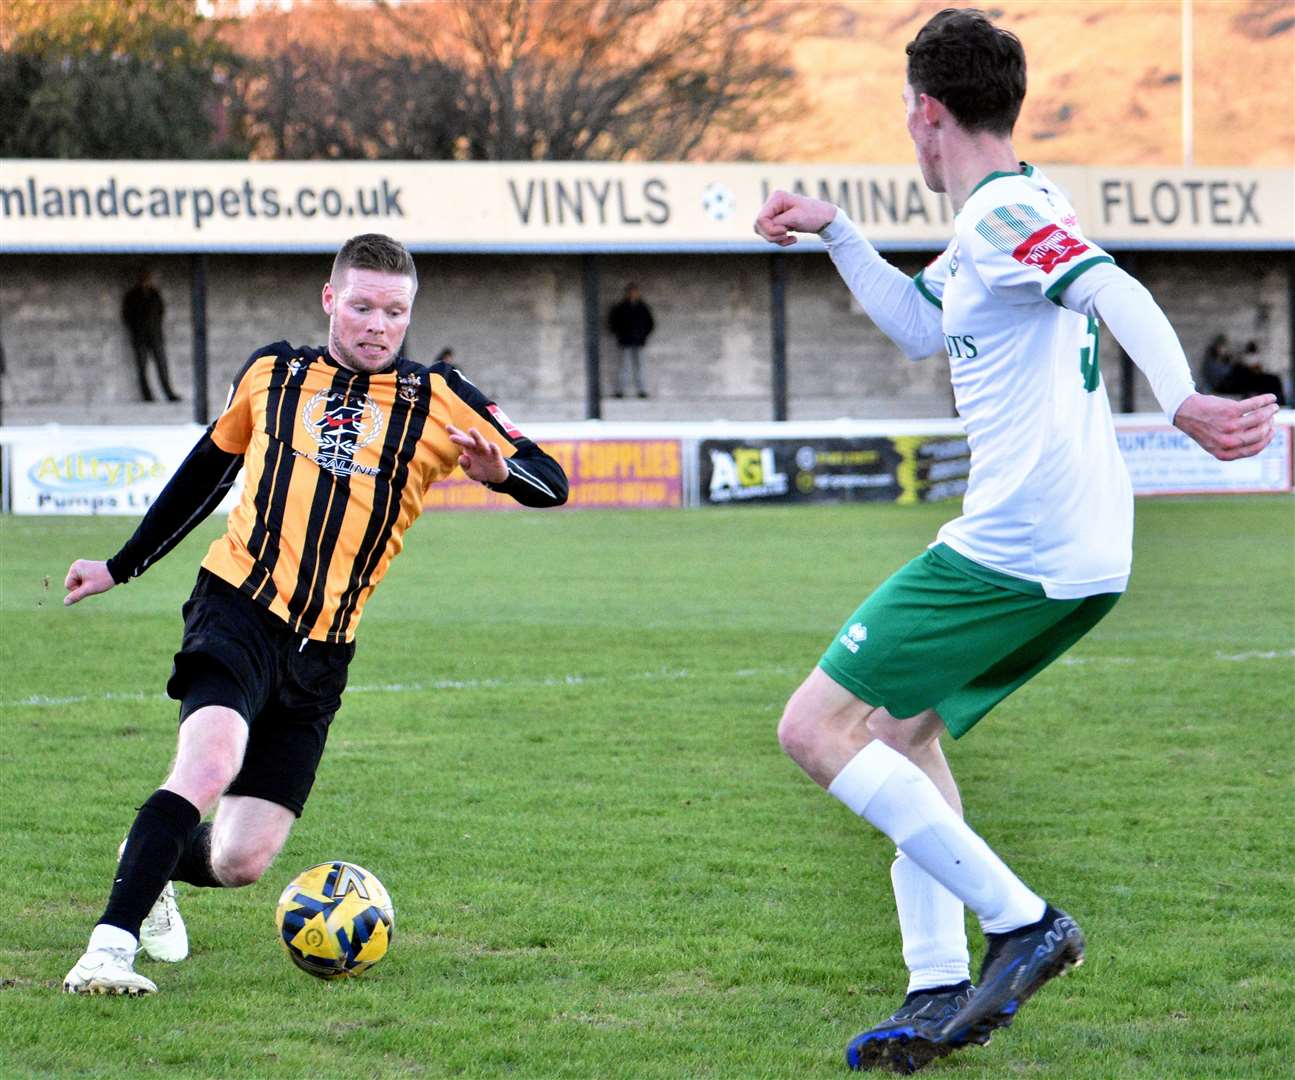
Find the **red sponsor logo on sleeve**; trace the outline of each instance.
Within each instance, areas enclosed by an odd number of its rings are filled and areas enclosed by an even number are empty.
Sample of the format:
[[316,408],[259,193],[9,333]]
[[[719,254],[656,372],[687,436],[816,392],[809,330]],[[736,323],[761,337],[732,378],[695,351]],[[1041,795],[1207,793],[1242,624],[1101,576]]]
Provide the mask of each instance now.
[[492,402],[486,408],[495,420],[511,439],[524,438],[523,434],[513,423],[504,411]]
[[1045,274],[1049,274],[1057,267],[1085,251],[1089,250],[1088,245],[1058,225],[1049,223],[1037,230],[1013,251],[1013,257],[1022,264],[1039,268]]

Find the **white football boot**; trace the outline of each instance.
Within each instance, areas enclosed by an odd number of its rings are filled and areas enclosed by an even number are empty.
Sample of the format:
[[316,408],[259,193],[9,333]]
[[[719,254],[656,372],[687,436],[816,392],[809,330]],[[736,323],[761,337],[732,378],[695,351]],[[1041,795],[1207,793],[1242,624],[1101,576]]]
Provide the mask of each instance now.
[[[187,931],[177,905],[174,884],[168,881],[140,927],[139,943],[145,954],[154,960],[166,962],[177,962],[186,958],[189,951]],[[119,846],[119,861],[125,849],[126,840]]]
[[188,940],[186,927],[177,905],[174,884],[169,881],[141,925],[140,936],[140,946],[151,959],[167,962],[177,962],[186,958],[189,952]]
[[133,970],[133,956],[130,950],[122,948],[95,948],[84,953],[63,981],[63,991],[68,993],[89,994],[109,994],[137,996],[156,992],[156,984]]

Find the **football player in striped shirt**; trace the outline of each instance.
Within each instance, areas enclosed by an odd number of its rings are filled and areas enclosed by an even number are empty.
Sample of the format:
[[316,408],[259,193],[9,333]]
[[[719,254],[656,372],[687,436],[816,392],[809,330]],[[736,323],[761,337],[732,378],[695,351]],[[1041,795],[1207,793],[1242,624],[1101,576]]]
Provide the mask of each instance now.
[[[847,286],[877,324],[913,359],[946,350],[956,402],[971,447],[971,468],[961,516],[944,526],[927,552],[896,572],[856,611],[787,705],[778,731],[782,746],[815,781],[892,839],[899,851],[891,872],[909,978],[907,997],[894,1015],[856,1037],[846,1049],[850,1068],[910,1072],[959,1047],[987,1042],[1047,980],[1082,961],[1085,941],[1076,921],[1032,891],[962,819],[959,791],[940,747],[940,734],[963,735],[1001,700],[1047,666],[1110,611],[1125,588],[1131,565],[1133,513],[1130,482],[1121,457],[1098,361],[1099,317],[1148,378],[1167,419],[1220,460],[1255,455],[1272,439],[1273,395],[1235,401],[1198,394],[1176,334],[1149,293],[1087,237],[1065,195],[1038,168],[1018,161],[1010,138],[1025,92],[1025,57],[1019,40],[975,10],[946,9],[931,18],[909,45],[904,102],[919,167],[930,189],[948,194],[956,214],[954,239],[914,280],[882,259],[841,210],[821,200],[776,191],[759,213],[755,230],[776,245],[795,243],[795,232],[820,234]],[[971,982],[963,905],[977,914],[988,945],[975,988]]]
[[254,883],[278,853],[305,804],[344,685],[364,604],[402,547],[404,532],[422,512],[426,488],[461,468],[466,475],[533,508],[564,504],[568,486],[562,466],[516,428],[502,410],[449,363],[418,364],[401,353],[418,285],[414,261],[403,245],[379,233],[353,237],[339,251],[321,297],[330,332],[325,347],[297,347],[282,340],[255,351],[235,377],[224,408],[165,487],[126,544],[108,561],[76,560],[66,578],[68,606],[134,578],[167,553],[219,503],[242,469],[244,488],[223,535],[210,545],[184,613],[184,634],[166,689],[181,704],[178,748],[170,774],[140,808],[122,849],[107,905],[83,955],[63,981],[66,992],[139,995],[156,991],[153,981],[133,970],[137,946],[158,960],[177,961],[188,954],[187,934],[175,903],[173,880],[211,888]]

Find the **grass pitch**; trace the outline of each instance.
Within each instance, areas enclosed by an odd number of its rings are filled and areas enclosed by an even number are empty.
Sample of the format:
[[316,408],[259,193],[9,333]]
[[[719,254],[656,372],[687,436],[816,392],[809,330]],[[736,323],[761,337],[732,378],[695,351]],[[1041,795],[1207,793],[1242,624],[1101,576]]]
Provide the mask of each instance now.
[[[61,580],[72,558],[109,555],[134,525],[125,519],[0,519],[1,878],[7,885],[0,941],[0,1075],[7,1077],[299,1077],[317,1074],[514,1077],[803,1077],[840,1075],[847,1039],[894,1009],[904,984],[884,839],[812,785],[778,750],[773,731],[783,704],[847,614],[886,574],[921,550],[953,506],[428,515],[364,615],[351,682],[306,813],[266,878],[242,891],[180,890],[194,952],[182,965],[140,964],[162,992],[144,1000],[64,997],[58,987],[102,908],[119,838],[170,762],[176,710],[161,694],[197,562],[219,525],[211,521],[141,580],[64,611]],[[1127,598],[1071,652],[948,750],[972,822],[1031,885],[1074,913],[1089,935],[1088,964],[1042,992],[992,1044],[931,1065],[931,1077],[1163,1078],[1288,1076],[1295,1049],[1292,731],[1295,718],[1295,513],[1286,497],[1141,502],[1135,575]],[[360,980],[323,984],[293,968],[274,937],[273,910],[280,888],[303,867],[339,856],[374,870],[391,890],[398,915],[393,953]]]

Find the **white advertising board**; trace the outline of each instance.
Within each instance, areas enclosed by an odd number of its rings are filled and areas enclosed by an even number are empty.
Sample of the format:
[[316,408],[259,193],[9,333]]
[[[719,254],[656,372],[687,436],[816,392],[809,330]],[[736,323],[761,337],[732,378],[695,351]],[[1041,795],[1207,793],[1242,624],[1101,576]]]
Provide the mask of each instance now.
[[[9,429],[6,435],[10,488],[10,509],[18,514],[142,515],[193,447],[203,429],[197,425],[177,425],[150,427],[82,427],[52,425],[26,429]],[[241,489],[241,477],[218,508],[218,512],[231,510]]]
[[[948,200],[928,190],[916,165],[748,163],[315,162],[0,160],[0,251],[334,251],[349,235],[376,230],[396,236],[416,251],[771,251],[752,231],[753,219],[770,191],[780,187],[837,202],[880,246],[939,250],[953,232]],[[1100,244],[1140,247],[1295,248],[1295,179],[1289,169],[1045,167],[1048,174],[1072,199],[1086,235]],[[823,250],[815,237],[793,250]]]
[[1222,462],[1209,455],[1184,434],[1169,426],[1141,426],[1120,424],[1117,429],[1118,442],[1130,474],[1135,496],[1288,492],[1292,490],[1291,425],[1278,424],[1273,440],[1263,452],[1251,458]]

